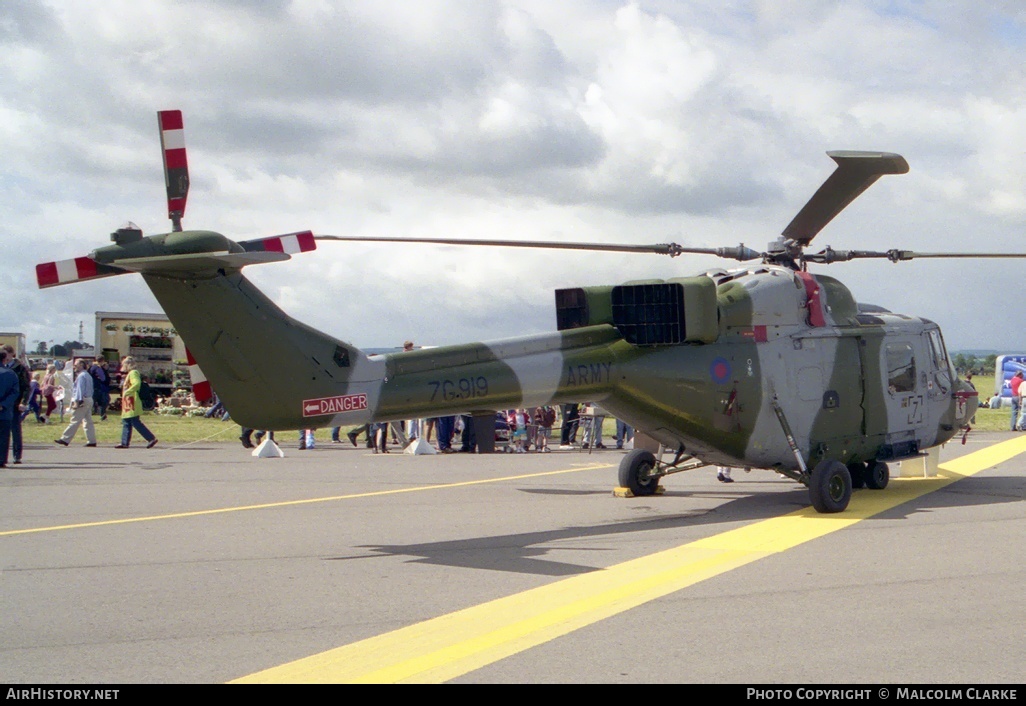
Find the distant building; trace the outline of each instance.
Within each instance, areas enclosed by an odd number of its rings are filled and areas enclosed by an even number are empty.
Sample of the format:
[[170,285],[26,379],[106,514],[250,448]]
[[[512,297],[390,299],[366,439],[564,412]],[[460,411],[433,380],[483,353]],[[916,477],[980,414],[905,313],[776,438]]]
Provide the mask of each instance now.
[[25,343],[26,339],[24,333],[10,332],[0,332],[0,346],[4,346],[9,344],[15,349],[16,355],[21,356],[25,354],[26,350]]
[[188,386],[185,345],[165,314],[118,312],[96,312],[95,351],[116,366],[124,356],[130,355],[136,360],[137,368],[157,395],[166,395],[173,391],[177,380]]

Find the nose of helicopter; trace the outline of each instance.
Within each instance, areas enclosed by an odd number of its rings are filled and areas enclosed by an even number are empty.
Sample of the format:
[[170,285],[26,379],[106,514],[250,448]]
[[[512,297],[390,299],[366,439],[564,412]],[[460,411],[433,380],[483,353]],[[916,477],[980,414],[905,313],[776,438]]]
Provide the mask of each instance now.
[[955,422],[958,427],[965,427],[973,417],[978,406],[978,393],[974,387],[969,383],[957,378],[954,391],[955,405]]

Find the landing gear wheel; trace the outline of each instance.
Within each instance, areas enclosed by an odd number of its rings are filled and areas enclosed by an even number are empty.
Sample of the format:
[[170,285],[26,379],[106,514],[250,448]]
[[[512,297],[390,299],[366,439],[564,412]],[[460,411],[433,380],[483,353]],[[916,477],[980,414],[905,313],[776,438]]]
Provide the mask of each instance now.
[[868,488],[876,490],[882,490],[888,485],[889,479],[889,468],[886,463],[878,461],[873,461],[868,468],[865,477],[865,483]]
[[855,462],[857,463],[852,463],[847,466],[851,479],[851,484],[853,489],[860,489],[864,487],[866,483],[865,480],[867,465],[861,462]]
[[845,510],[850,500],[852,489],[851,477],[846,466],[838,461],[823,460],[812,471],[809,487],[809,492],[812,505],[819,513],[837,513]]
[[646,496],[653,495],[657,490],[659,483],[658,477],[654,478],[650,476],[656,467],[656,459],[654,453],[641,449],[636,449],[629,452],[621,461],[618,472],[618,478],[620,486],[628,488],[634,496]]

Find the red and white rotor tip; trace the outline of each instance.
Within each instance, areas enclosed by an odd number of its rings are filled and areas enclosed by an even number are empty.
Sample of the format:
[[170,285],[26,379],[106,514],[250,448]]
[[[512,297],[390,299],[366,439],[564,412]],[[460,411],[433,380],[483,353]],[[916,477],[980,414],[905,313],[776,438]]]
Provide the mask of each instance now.
[[174,231],[181,231],[181,220],[184,216],[189,185],[189,180],[182,113],[180,110],[158,111],[158,118],[164,166],[168,205],[168,215],[172,222]]
[[106,277],[121,274],[124,270],[100,264],[88,257],[80,257],[71,259],[42,263],[36,266],[37,283],[39,288],[44,288],[86,280]]
[[207,380],[193,357],[190,351],[186,348],[186,356],[192,387],[192,391],[196,400],[201,403],[211,399],[213,397],[211,384]]

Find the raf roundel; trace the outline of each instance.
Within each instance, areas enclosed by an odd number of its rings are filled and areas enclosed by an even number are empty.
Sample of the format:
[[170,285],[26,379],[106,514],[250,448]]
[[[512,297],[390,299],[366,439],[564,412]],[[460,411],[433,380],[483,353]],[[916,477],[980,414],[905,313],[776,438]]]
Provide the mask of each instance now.
[[717,357],[712,362],[710,368],[710,376],[713,381],[718,384],[725,384],[730,381],[731,373],[730,363],[723,357]]

